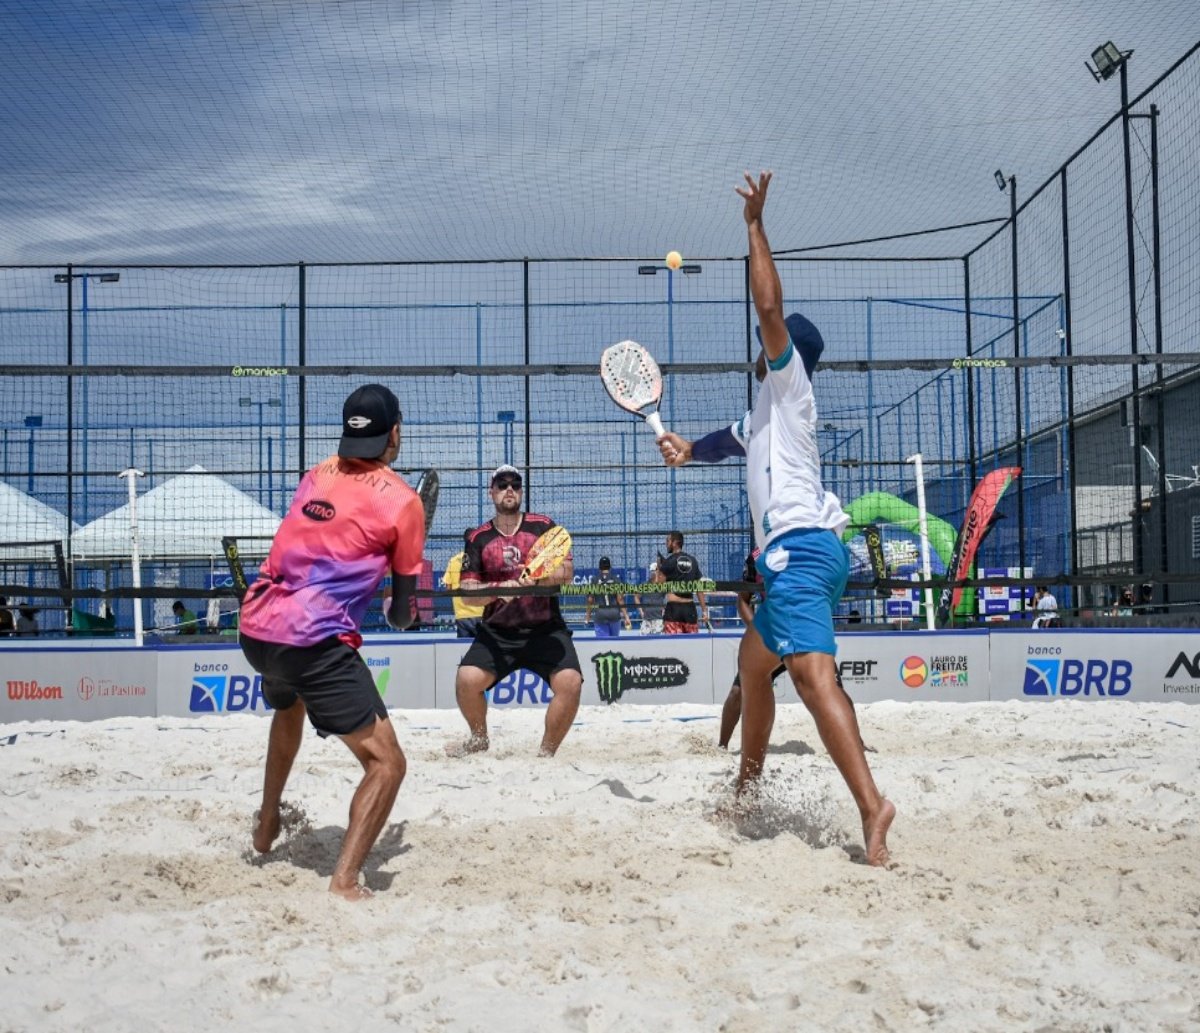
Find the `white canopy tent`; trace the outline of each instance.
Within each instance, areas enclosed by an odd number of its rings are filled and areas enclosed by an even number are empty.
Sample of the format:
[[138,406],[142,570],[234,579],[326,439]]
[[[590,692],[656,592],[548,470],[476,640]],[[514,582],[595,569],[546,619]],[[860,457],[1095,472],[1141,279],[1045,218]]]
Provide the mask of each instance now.
[[8,543],[57,542],[65,548],[72,529],[66,516],[22,491],[4,482],[0,482],[0,527],[4,528],[3,537],[0,541],[0,563],[43,563],[54,559],[50,545],[12,545]]
[[[140,555],[143,560],[187,560],[223,556],[221,537],[270,539],[278,528],[281,518],[220,477],[197,465],[137,497],[136,512]],[[130,559],[131,545],[130,506],[126,504],[75,531],[71,536],[72,553],[76,563],[121,561]]]

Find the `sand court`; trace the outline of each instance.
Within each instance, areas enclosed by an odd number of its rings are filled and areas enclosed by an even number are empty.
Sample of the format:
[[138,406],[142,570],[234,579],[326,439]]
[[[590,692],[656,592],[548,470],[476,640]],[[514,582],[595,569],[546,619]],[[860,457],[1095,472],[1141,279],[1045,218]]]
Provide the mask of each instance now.
[[1200,1024],[1200,855],[1197,844],[1200,711],[1182,704],[871,703],[858,709],[878,782],[900,811],[889,840],[895,864],[886,872],[863,866],[856,812],[803,707],[780,707],[759,807],[734,821],[716,816],[729,802],[736,757],[715,747],[718,707],[701,705],[585,707],[556,759],[536,759],[541,711],[494,711],[489,754],[450,760],[442,748],[463,731],[454,711],[393,711],[410,769],[393,814],[364,871],[374,899],[350,906],[325,893],[360,770],[346,748],[307,733],[288,789],[284,835],[264,859],[250,851],[251,818],[257,805],[268,724],[255,717],[21,723],[0,726],[0,921],[4,1030],[279,1028],[459,1030],[679,1030],[914,1029],[1192,1030]]

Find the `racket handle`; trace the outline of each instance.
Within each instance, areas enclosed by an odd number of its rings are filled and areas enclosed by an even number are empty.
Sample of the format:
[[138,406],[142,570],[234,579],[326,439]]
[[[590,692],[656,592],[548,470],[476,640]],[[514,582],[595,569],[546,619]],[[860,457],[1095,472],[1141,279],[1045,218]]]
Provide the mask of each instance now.
[[661,437],[666,433],[658,412],[653,412],[646,416],[646,422],[655,434],[656,440]]

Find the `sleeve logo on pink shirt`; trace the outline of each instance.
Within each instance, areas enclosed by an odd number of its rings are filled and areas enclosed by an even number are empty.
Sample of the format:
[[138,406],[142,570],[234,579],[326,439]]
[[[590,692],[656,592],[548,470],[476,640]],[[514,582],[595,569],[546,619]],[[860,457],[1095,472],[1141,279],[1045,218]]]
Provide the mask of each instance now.
[[331,503],[321,500],[310,500],[303,505],[301,512],[310,519],[323,522],[332,520],[336,513],[335,507]]

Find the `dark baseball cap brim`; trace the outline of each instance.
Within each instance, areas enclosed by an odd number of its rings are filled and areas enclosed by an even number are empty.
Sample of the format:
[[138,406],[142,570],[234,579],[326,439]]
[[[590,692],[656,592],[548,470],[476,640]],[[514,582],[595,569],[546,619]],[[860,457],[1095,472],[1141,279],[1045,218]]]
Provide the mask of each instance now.
[[367,438],[343,436],[340,440],[338,450],[338,455],[343,458],[378,459],[386,449],[390,432],[390,428],[388,433]]

